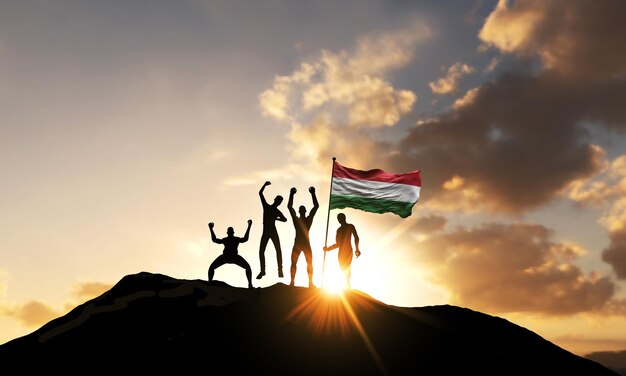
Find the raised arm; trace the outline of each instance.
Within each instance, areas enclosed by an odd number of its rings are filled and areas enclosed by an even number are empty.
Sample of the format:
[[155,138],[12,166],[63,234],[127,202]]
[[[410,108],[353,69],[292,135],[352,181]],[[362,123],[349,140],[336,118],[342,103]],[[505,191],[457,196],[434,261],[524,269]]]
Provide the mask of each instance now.
[[293,208],[293,204],[294,196],[297,191],[295,187],[292,187],[290,191],[287,208],[288,208],[290,215],[294,218],[296,217],[296,213],[294,209]]
[[267,206],[267,202],[264,196],[264,193],[263,193],[266,186],[271,184],[271,182],[270,181],[266,181],[260,189],[259,191],[259,195],[262,202],[263,206]]
[[314,187],[310,187],[309,190],[309,191],[311,194],[312,199],[313,203],[313,206],[310,212],[309,216],[312,217],[314,216],[317,211],[319,207],[319,204],[316,196],[315,189]]
[[251,229],[252,221],[250,218],[247,222],[248,224],[247,230],[246,230],[245,234],[241,240],[242,243],[248,241],[249,237],[250,229]]
[[210,230],[212,242],[219,244],[223,244],[223,243],[222,239],[218,239],[215,234],[214,231],[214,224],[215,223],[211,222],[208,225]]

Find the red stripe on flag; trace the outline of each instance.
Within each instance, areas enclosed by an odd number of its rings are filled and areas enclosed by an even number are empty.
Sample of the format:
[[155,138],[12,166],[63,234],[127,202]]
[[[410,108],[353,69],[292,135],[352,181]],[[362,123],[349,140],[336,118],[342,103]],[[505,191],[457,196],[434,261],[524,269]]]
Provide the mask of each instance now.
[[343,166],[334,161],[333,176],[337,178],[347,178],[351,179],[375,181],[382,182],[411,185],[421,187],[421,183],[420,170],[410,171],[412,172],[397,174],[399,173],[389,173],[379,169],[374,169],[366,171],[359,170]]

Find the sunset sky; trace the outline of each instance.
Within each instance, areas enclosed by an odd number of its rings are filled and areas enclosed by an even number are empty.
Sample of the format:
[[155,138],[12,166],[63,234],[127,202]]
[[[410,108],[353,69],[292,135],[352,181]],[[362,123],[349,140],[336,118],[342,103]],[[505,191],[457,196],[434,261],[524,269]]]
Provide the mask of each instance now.
[[[342,210],[360,234],[362,256],[352,262],[352,287],[388,304],[410,307],[450,303],[508,319],[577,354],[608,350],[626,350],[626,2],[622,0],[528,1],[198,1],[27,1],[0,2],[0,344],[26,334],[108,289],[126,275],[146,271],[183,279],[206,279],[208,266],[223,250],[211,241],[207,223],[214,222],[218,238],[231,226],[243,237],[248,219],[253,219],[250,240],[238,249],[258,274],[262,208],[257,191],[267,179],[273,183],[264,190],[269,201],[279,194],[286,198],[280,208],[287,217],[286,201],[291,187],[296,187],[295,206],[312,207],[308,186],[316,186],[320,207],[311,229],[316,284],[320,287],[332,156],[342,165],[363,170],[380,168],[393,173],[421,170],[422,194],[410,217]],[[292,220],[278,224],[287,278],[277,278],[274,247],[267,246],[267,277],[252,281],[257,288],[288,282],[289,258],[294,237]],[[227,264],[216,271],[215,278],[238,287],[248,286],[242,268]],[[331,285],[338,279],[337,252],[332,250],[326,257],[324,283]],[[333,244],[339,210],[331,210],[328,243]],[[305,260],[300,257],[296,285],[307,286]]]

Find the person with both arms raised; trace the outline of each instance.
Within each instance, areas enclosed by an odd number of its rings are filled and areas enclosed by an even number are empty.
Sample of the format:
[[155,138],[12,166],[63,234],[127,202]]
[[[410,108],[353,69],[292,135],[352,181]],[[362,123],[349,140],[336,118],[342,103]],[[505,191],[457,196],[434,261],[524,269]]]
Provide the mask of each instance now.
[[295,237],[294,244],[291,255],[291,279],[290,286],[294,286],[294,282],[297,268],[297,263],[300,253],[304,253],[307,265],[307,271],[309,283],[309,287],[314,287],[312,279],[313,275],[312,250],[310,245],[309,232],[315,215],[319,206],[316,196],[314,187],[309,188],[313,203],[313,206],[308,216],[306,214],[306,208],[302,204],[299,208],[299,216],[297,216],[293,206],[294,195],[297,191],[295,187],[291,188],[287,207],[292,218],[295,230]]

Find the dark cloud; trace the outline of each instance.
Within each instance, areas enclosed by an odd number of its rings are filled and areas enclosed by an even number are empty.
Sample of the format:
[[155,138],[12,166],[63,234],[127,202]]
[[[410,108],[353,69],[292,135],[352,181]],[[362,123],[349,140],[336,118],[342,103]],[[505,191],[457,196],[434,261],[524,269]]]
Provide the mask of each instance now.
[[[429,120],[418,123],[401,142],[391,162],[392,169],[401,170],[420,168],[429,194],[423,198],[448,208],[458,208],[461,201],[474,209],[518,213],[533,209],[556,197],[565,186],[573,181],[590,177],[600,169],[604,156],[602,149],[592,144],[588,132],[590,125],[620,131],[626,130],[626,106],[622,105],[626,92],[626,81],[623,76],[626,71],[626,25],[620,16],[626,13],[626,1],[594,1],[567,2],[523,1],[511,2],[502,1],[488,18],[480,34],[480,38],[505,53],[539,57],[544,65],[539,69],[522,65],[501,74],[498,78],[471,91],[448,112]],[[459,184],[450,184],[453,178]]]
[[611,265],[618,278],[623,280],[626,279],[626,229],[622,228],[623,229],[612,231],[610,234],[610,245],[602,252],[602,259]]
[[453,303],[489,312],[532,312],[553,315],[562,315],[588,311],[600,311],[612,298],[615,288],[609,279],[593,273],[586,275],[573,263],[583,251],[578,245],[552,241],[552,232],[544,226],[532,224],[488,224],[472,229],[459,228],[451,232],[431,236],[418,244],[420,261],[427,264],[436,282],[448,288],[452,292]]
[[623,47],[626,43],[626,25],[623,21],[623,16],[626,12],[626,2],[619,0],[605,0],[601,1],[585,0],[577,1],[559,0],[547,1],[537,0],[509,1],[501,0],[496,8],[487,19],[480,33],[480,39],[504,51],[524,56],[538,56],[546,67],[579,78],[605,78],[626,73],[626,51]]
[[[515,213],[535,208],[556,196],[569,182],[590,176],[599,170],[603,157],[602,151],[589,142],[587,133],[581,122],[588,119],[604,120],[594,103],[604,103],[598,96],[610,98],[609,94],[566,79],[554,73],[509,72],[498,79],[484,85],[472,95],[473,99],[449,113],[415,126],[402,141],[391,162],[396,170],[413,169],[417,166],[422,170],[425,185],[434,199],[449,192],[443,184],[458,175],[465,181],[459,188],[472,189],[481,196],[476,205],[484,205],[484,209]],[[620,88],[626,95],[626,84]]]

